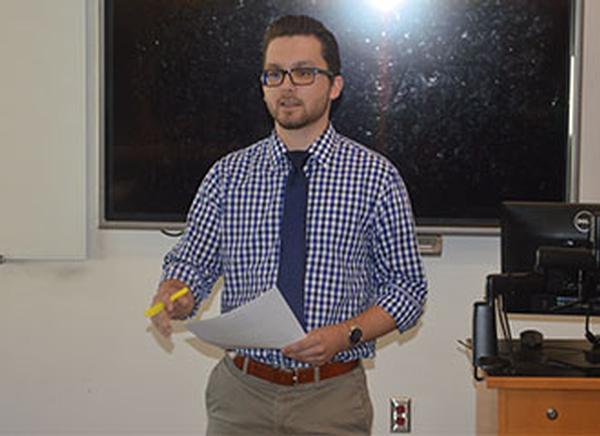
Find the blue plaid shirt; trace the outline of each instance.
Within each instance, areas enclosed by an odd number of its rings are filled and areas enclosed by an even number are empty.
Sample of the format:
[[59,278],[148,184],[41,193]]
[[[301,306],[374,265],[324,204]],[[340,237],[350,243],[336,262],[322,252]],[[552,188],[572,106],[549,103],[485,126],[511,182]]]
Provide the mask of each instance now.
[[[395,320],[398,330],[403,331],[414,325],[423,310],[427,289],[422,263],[418,252],[410,203],[404,184],[396,168],[379,154],[339,134],[330,126],[308,149],[309,156],[304,168],[309,184],[306,231],[307,251],[305,286],[305,317],[308,330],[345,321],[376,305],[386,310]],[[279,232],[287,176],[291,169],[285,147],[274,131],[271,136],[223,158],[213,166],[201,184],[189,212],[186,231],[174,248],[165,256],[162,279],[177,279],[189,284],[196,302],[194,314],[220,276],[224,277],[220,308],[225,313],[256,298],[262,293],[276,285],[279,259]],[[237,352],[273,366],[300,367],[308,365],[283,356],[278,349],[244,349]],[[333,360],[342,361],[374,357],[375,341],[368,341],[337,354]]]

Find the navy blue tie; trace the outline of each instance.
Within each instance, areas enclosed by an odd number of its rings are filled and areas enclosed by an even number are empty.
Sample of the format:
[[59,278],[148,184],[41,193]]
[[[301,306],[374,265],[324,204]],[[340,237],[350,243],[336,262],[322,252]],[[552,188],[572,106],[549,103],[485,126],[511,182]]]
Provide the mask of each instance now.
[[283,213],[280,231],[281,246],[277,285],[302,326],[306,329],[304,313],[304,285],[306,262],[306,214],[308,190],[308,183],[302,168],[309,154],[305,151],[292,151],[287,154],[292,164],[292,170],[287,178]]

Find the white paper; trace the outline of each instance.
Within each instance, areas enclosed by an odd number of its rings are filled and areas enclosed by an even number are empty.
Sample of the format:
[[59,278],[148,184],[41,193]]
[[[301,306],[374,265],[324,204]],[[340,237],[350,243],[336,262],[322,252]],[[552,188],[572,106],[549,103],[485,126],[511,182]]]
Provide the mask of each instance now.
[[184,326],[202,340],[226,349],[237,348],[281,348],[304,337],[305,333],[300,324],[285,300],[277,288],[272,288],[254,300],[219,317],[205,320],[187,322]]

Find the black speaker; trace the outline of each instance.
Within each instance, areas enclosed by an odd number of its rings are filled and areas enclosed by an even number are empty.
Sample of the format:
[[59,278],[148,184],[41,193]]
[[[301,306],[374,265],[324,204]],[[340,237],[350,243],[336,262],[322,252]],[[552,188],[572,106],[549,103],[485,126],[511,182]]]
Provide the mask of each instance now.
[[498,352],[494,306],[486,302],[475,302],[473,306],[473,321],[472,344],[472,350],[473,366],[485,369],[485,361],[497,357]]

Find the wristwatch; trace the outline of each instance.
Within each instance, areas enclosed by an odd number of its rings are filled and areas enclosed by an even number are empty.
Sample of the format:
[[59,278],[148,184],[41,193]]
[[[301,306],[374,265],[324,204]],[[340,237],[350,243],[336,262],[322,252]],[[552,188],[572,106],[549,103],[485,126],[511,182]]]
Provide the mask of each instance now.
[[357,345],[361,340],[363,335],[363,332],[361,328],[357,325],[352,325],[349,330],[348,336],[350,345],[353,346]]

